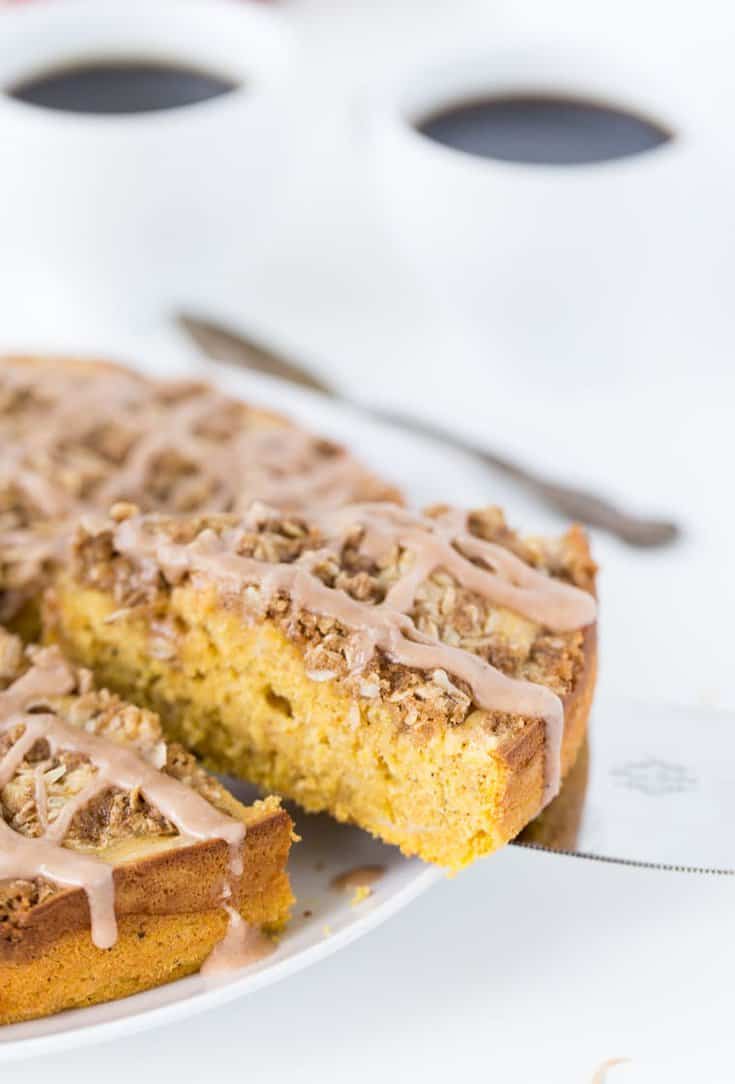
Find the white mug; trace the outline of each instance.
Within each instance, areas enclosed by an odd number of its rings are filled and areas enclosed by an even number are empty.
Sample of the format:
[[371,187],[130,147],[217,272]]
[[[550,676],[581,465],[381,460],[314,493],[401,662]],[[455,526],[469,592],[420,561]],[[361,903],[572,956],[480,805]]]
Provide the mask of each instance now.
[[[425,64],[373,97],[369,112],[376,166],[387,212],[400,245],[436,307],[442,308],[447,339],[443,353],[452,353],[458,370],[481,366],[521,393],[540,397],[577,395],[589,384],[619,389],[644,380],[656,382],[729,361],[735,334],[735,309],[727,298],[724,284],[732,280],[732,155],[724,152],[688,82],[656,67],[637,69],[629,54],[607,56],[600,42],[572,47],[546,40],[527,39]],[[608,104],[652,120],[673,133],[672,140],[637,156],[584,165],[519,164],[475,156],[440,144],[417,130],[424,119],[458,103],[514,94],[562,96]]]
[[[216,298],[219,282],[236,265],[240,281],[256,275],[259,253],[268,240],[270,216],[277,213],[278,142],[273,136],[270,104],[284,73],[289,45],[278,14],[255,6],[211,0],[207,3],[163,0],[39,0],[25,8],[0,13],[0,142],[4,158],[0,174],[0,313],[12,317],[20,307],[29,336],[34,304],[45,313],[77,311],[81,320],[142,318],[195,296]],[[213,99],[179,108],[126,115],[91,115],[51,110],[16,100],[3,91],[36,74],[86,61],[103,59],[162,61],[196,68],[229,78],[237,87]]]

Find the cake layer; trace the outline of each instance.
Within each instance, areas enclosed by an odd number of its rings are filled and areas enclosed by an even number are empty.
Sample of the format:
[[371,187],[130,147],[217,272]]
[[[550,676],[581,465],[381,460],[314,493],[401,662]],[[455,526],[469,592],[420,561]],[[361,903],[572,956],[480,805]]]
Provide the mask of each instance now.
[[135,501],[141,509],[184,513],[237,511],[257,497],[295,508],[303,504],[336,505],[354,500],[397,499],[396,489],[364,470],[340,445],[303,431],[282,417],[229,398],[202,383],[155,381],[109,363],[57,358],[8,358],[0,359],[0,620],[14,620],[20,632],[34,632],[34,598],[63,552],[70,526],[79,514],[93,509],[105,513],[115,500]]
[[134,700],[156,708],[169,732],[204,756],[210,765],[287,795],[309,810],[325,810],[430,861],[455,869],[500,846],[521,830],[556,793],[584,738],[596,670],[594,570],[584,535],[577,527],[560,540],[524,539],[508,529],[496,508],[467,514],[440,508],[421,518],[394,505],[350,506],[337,512],[286,513],[255,503],[244,517],[184,518],[138,516],[130,507],[115,508],[113,520],[87,522],[76,541],[71,565],[46,600],[46,633],[102,679]]
[[270,946],[260,931],[277,932],[287,919],[292,898],[285,868],[291,840],[291,821],[274,797],[244,808],[183,749],[165,741],[157,717],[93,686],[89,674],[70,665],[55,648],[23,650],[17,638],[0,634],[0,1023],[14,1022],[133,993],[193,971],[240,937],[263,937],[263,951]]

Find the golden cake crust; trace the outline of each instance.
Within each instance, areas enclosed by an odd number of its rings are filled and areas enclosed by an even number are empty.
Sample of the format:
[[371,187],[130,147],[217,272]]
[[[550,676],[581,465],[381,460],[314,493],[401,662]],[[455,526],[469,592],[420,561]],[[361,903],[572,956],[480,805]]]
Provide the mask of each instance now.
[[[543,783],[543,771],[545,736],[543,720],[531,720],[521,735],[515,738],[509,737],[499,748],[498,755],[508,765],[508,783],[503,803],[503,818],[501,832],[508,839],[514,838],[535,816],[538,810],[539,796]],[[562,747],[562,776],[564,780],[576,764],[579,753],[585,742],[596,682],[598,661],[597,654],[597,627],[592,625],[583,631],[583,663],[572,692],[563,696],[565,726]]]
[[[221,909],[171,915],[138,915],[123,917],[119,924],[118,940],[113,948],[101,953],[92,946],[87,933],[63,934],[44,954],[27,965],[15,966],[0,965],[0,1025],[16,1023],[123,998],[180,979],[197,972],[226,933],[227,918]],[[285,912],[290,904],[289,892],[283,887],[273,890],[267,902],[268,907]],[[259,905],[250,910],[243,909],[243,918],[259,926],[264,908]]]
[[[228,878],[229,852],[224,841],[212,840],[174,848],[126,861],[114,869],[116,917],[174,916],[221,910],[222,885]],[[278,808],[257,813],[257,820],[250,817],[243,849],[244,874],[233,881],[233,904],[251,916],[258,915],[257,922],[277,929],[285,919],[287,911],[269,913],[264,903],[275,888],[274,899],[290,901],[283,875],[292,835],[291,820],[285,810]],[[28,963],[39,958],[58,940],[68,934],[83,934],[82,940],[89,940],[90,916],[88,903],[84,891],[78,888],[60,890],[28,910],[19,913],[15,922],[0,923],[0,965]]]

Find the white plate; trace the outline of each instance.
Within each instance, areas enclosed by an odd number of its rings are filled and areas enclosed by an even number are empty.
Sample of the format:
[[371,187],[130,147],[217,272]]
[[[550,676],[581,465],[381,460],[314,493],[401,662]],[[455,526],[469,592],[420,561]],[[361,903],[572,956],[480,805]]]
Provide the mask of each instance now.
[[[417,897],[443,874],[417,860],[409,860],[355,828],[338,825],[328,817],[311,817],[292,809],[302,841],[294,847],[289,868],[297,901],[294,916],[274,955],[248,969],[214,982],[195,976],[126,999],[0,1029],[0,1062],[81,1046],[129,1034],[186,1017],[227,1002],[278,981],[340,949],[377,926]],[[203,372],[231,392],[292,414],[313,428],[349,442],[368,463],[403,485],[408,496],[418,503],[449,497],[457,503],[481,501],[487,493],[487,473],[429,441],[413,437],[393,427],[368,422],[311,394],[299,392],[278,382],[244,374],[224,366],[207,366]],[[366,865],[381,865],[385,871],[369,897],[354,906],[351,896],[332,888],[330,882],[336,875]],[[144,367],[149,371],[170,371],[159,359]],[[239,788],[245,797],[254,796],[247,788]]]

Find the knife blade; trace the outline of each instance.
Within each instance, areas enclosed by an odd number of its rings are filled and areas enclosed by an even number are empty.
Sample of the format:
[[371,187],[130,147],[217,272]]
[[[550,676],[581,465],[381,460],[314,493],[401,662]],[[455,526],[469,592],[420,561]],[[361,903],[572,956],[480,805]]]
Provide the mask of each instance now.
[[341,402],[353,409],[382,422],[388,422],[451,446],[511,478],[537,496],[543,503],[570,519],[604,530],[633,547],[651,548],[670,544],[680,536],[680,528],[671,521],[637,515],[621,508],[601,495],[540,473],[498,452],[476,444],[439,425],[399,411],[377,408],[358,400],[354,400],[301,364],[266,345],[217,322],[187,313],[179,313],[176,318],[179,326],[206,356],[284,380]]

